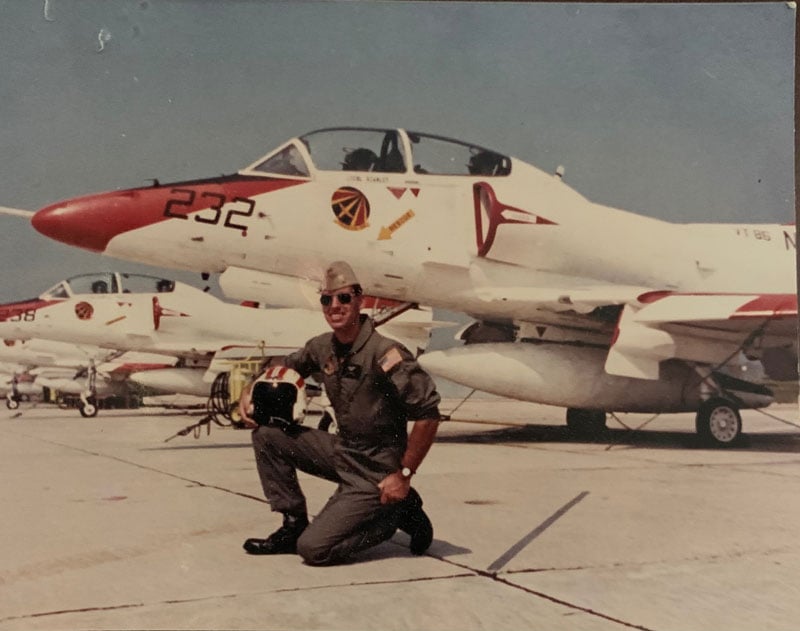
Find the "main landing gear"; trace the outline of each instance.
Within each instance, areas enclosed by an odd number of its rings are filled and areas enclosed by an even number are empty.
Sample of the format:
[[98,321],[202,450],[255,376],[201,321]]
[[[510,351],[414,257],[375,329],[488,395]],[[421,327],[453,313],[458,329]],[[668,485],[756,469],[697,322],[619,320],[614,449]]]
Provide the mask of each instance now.
[[24,397],[19,393],[17,385],[18,382],[15,374],[12,384],[12,390],[7,395],[6,401],[6,405],[9,410],[15,410],[19,408],[20,402]]
[[568,408],[566,414],[566,420],[567,426],[575,435],[585,438],[595,438],[601,435],[606,429],[606,413],[601,410],[590,410],[584,409]]
[[696,415],[696,431],[703,441],[715,446],[726,447],[735,444],[741,436],[742,426],[741,416],[737,407],[732,402],[720,397],[714,397],[702,403]]
[[[729,400],[721,397],[714,397],[702,403],[696,415],[695,424],[697,433],[703,443],[716,447],[729,447],[738,443],[742,435],[742,421],[738,406]],[[601,410],[593,410],[569,408],[566,414],[567,426],[575,436],[582,438],[598,438],[606,430],[606,413]]]
[[79,407],[79,411],[82,417],[87,418],[91,418],[96,416],[98,412],[96,382],[96,368],[93,360],[89,365],[87,379],[87,390],[80,395]]

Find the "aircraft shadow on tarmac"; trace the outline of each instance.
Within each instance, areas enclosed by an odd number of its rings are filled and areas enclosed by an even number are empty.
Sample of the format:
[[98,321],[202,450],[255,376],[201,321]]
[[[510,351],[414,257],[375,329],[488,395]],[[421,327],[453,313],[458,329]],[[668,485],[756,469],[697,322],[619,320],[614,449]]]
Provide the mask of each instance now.
[[[800,453],[800,433],[777,432],[773,433],[762,432],[751,434],[743,433],[734,445],[722,448],[707,444],[696,433],[645,429],[608,428],[596,436],[588,436],[577,434],[564,425],[532,425],[501,427],[497,429],[474,431],[455,431],[437,436],[436,442],[458,444],[547,443],[586,444],[606,445],[608,449],[621,448],[677,449],[690,450],[712,449],[716,450],[782,453]],[[143,448],[142,451],[180,450],[205,450],[242,448],[253,449],[248,435],[243,434],[242,442],[211,443],[203,441],[205,431],[196,438],[184,436],[177,439],[183,441]]]
[[697,434],[693,433],[645,429],[608,428],[595,436],[584,436],[574,432],[566,426],[544,425],[537,424],[476,431],[457,431],[444,435],[437,436],[437,442],[461,444],[546,443],[588,444],[606,445],[609,449],[626,447],[635,448],[700,450],[709,449],[729,451],[750,451],[800,453],[800,433],[765,433],[747,434],[746,430],[734,445],[722,448],[705,443]]

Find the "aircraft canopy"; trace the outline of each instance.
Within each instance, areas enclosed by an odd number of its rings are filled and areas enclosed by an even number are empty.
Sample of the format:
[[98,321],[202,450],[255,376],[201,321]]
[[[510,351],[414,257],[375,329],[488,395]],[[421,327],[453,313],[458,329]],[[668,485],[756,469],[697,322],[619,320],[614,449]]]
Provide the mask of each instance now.
[[73,276],[58,283],[43,293],[39,298],[47,300],[65,299],[75,295],[88,294],[148,293],[161,293],[175,291],[175,281],[145,275],[109,272]]
[[312,171],[351,171],[385,173],[408,173],[450,176],[505,176],[511,172],[511,160],[507,156],[479,146],[440,136],[402,130],[355,128],[329,128],[311,132],[287,143],[249,167],[246,171],[295,177],[311,177]]

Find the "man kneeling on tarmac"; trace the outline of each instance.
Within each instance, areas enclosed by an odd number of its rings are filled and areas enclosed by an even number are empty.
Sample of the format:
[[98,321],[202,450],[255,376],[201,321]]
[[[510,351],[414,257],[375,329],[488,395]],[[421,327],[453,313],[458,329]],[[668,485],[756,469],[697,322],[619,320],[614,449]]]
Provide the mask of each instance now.
[[[281,364],[304,378],[313,374],[322,380],[336,415],[338,435],[292,423],[270,422],[260,425],[253,417],[252,385],[241,397],[239,411],[246,425],[253,428],[252,438],[261,485],[273,511],[283,513],[283,525],[266,539],[246,539],[244,549],[251,554],[299,554],[308,565],[327,565],[342,562],[351,555],[390,539],[398,528],[410,535],[410,551],[417,556],[424,553],[432,543],[433,529],[418,493],[411,485],[411,479],[430,448],[438,428],[440,398],[433,381],[405,347],[377,332],[372,319],[360,314],[362,289],[350,265],[339,260],[328,267],[320,297],[323,313],[332,331],[309,340],[304,348],[287,356]],[[336,491],[310,524],[308,520],[306,500],[298,484],[297,469],[337,483]],[[406,422],[415,422],[409,435]]]

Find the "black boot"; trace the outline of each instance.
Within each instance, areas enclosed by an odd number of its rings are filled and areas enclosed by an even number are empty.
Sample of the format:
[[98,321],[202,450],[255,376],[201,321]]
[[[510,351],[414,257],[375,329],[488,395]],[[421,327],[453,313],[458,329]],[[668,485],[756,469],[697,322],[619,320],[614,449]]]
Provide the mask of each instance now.
[[243,546],[246,553],[260,555],[289,554],[296,554],[296,544],[299,537],[308,525],[308,520],[306,515],[298,516],[284,514],[283,525],[266,539],[251,538],[246,540]]
[[417,491],[412,487],[408,495],[398,508],[398,528],[410,535],[410,551],[415,555],[422,555],[431,544],[433,539],[433,528],[430,520],[422,508],[422,500]]

